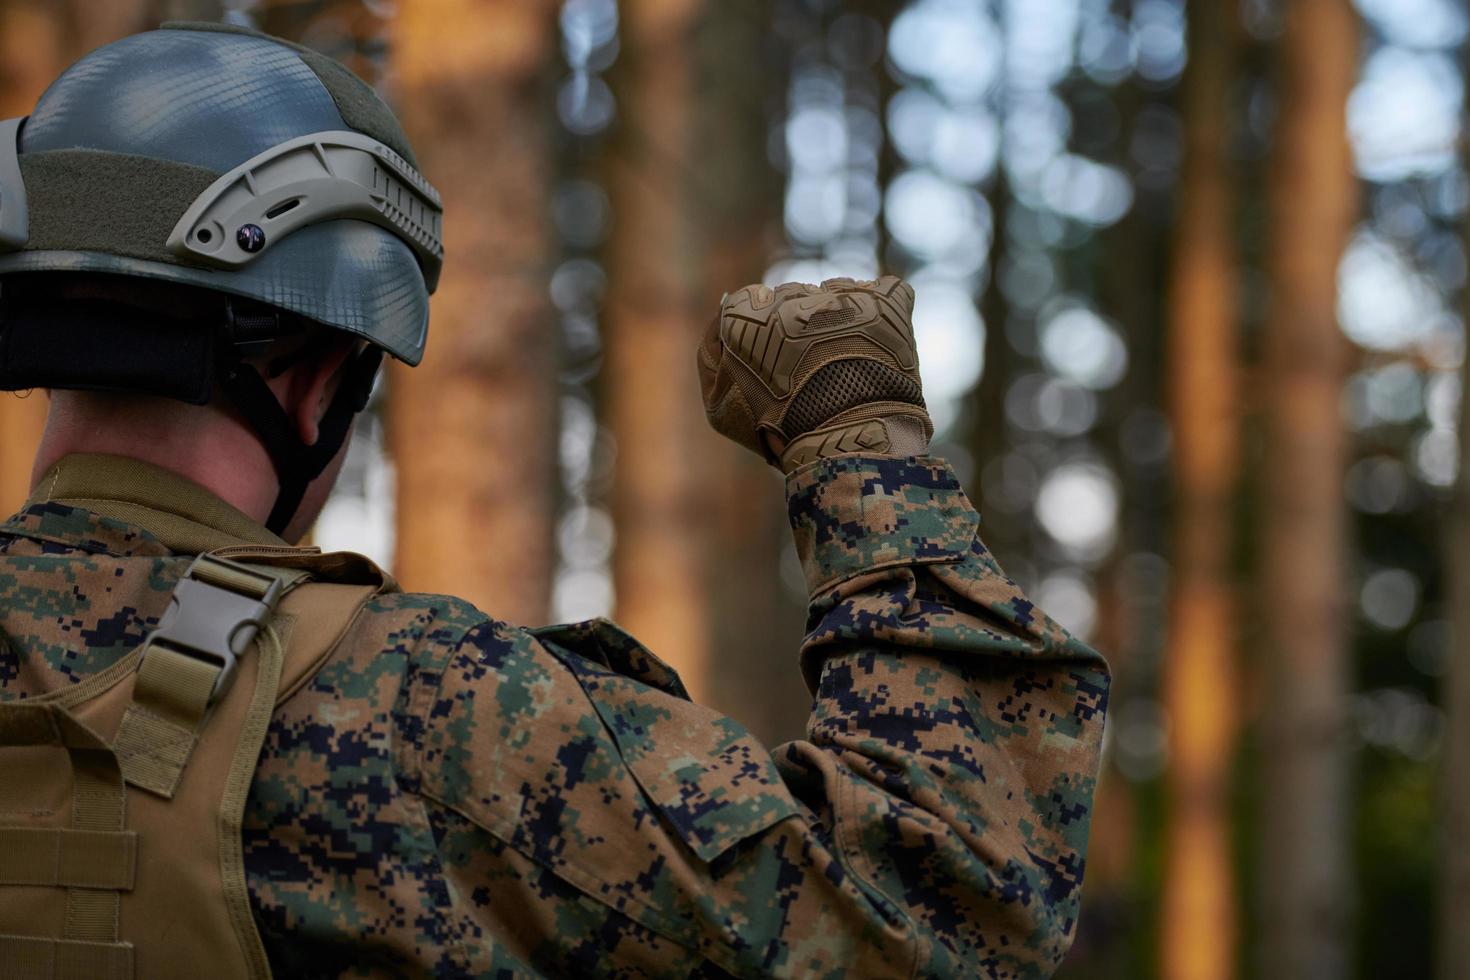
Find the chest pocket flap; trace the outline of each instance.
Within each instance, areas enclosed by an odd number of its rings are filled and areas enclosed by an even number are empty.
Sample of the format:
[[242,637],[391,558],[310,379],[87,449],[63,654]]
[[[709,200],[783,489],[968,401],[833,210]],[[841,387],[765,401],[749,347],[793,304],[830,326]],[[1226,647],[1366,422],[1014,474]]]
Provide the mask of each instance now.
[[702,861],[711,862],[737,843],[799,812],[799,807],[782,782],[765,748],[736,721],[689,701],[676,675],[626,633],[604,620],[567,627],[548,627],[534,632],[538,640],[575,676],[616,744],[621,757],[648,800],[672,830]]

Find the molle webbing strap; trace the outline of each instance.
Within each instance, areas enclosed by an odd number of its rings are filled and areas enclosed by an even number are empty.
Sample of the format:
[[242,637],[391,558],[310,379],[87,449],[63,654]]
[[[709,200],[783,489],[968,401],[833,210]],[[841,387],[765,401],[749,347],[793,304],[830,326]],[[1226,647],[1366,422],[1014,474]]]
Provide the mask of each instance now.
[[[0,864],[0,885],[51,885],[68,888],[62,938],[0,935],[0,975],[25,978],[124,980],[132,976],[132,947],[118,942],[121,891],[132,889],[136,849],[135,835],[124,832],[125,789],[116,757],[103,739],[56,705],[15,703],[0,705],[0,747],[57,746],[66,749],[72,768],[71,828],[4,828],[0,833],[0,848],[6,857]],[[49,874],[35,854],[15,853],[18,847],[49,847],[45,854],[55,861]]]
[[212,704],[222,695],[232,681],[237,659],[270,619],[286,585],[305,579],[306,572],[254,568],[204,554],[197,559],[177,585],[161,625],[145,641],[131,704],[126,709],[114,743],[124,778],[131,784],[165,798],[173,797]]
[[130,980],[133,976],[133,950],[130,945],[118,943],[97,943],[7,935],[0,935],[0,963],[6,967],[6,980]]
[[250,906],[241,835],[245,803],[271,717],[285,659],[285,650],[273,625],[267,625],[257,646],[259,651],[256,682],[231,755],[218,811],[219,846],[217,855],[225,908],[237,945],[243,956],[246,974],[254,979],[269,978],[270,969]]
[[136,834],[129,832],[96,831],[50,828],[0,827],[0,885],[22,885],[126,890],[133,888],[136,871]]
[[115,741],[115,747],[128,783],[165,797],[172,797],[196,742],[220,671],[185,654],[165,649],[152,651],[144,657],[137,676],[133,702],[127,709]]

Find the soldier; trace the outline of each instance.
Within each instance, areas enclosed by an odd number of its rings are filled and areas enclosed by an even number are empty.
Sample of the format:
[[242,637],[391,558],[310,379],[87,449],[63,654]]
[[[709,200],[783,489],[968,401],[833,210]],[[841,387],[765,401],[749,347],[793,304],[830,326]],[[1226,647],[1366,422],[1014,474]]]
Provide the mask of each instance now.
[[0,976],[12,977],[321,976],[356,975],[703,977],[1049,976],[1075,927],[1109,677],[1104,661],[1029,603],[976,537],[977,515],[945,462],[924,456],[929,437],[910,322],[914,292],[898,279],[744,288],[727,297],[697,356],[711,423],[787,473],[788,511],[812,597],[799,668],[815,699],[806,738],[768,751],[732,720],[691,703],[671,669],[609,622],[518,629],[450,596],[405,594],[365,559],[291,546],[319,513],[383,353],[417,363],[441,258],[438,201],[391,112],[339,64],[260,34],[208,25],[173,25],[101,48],[61,75],[28,118],[0,125],[0,388],[48,388],[52,400],[29,503],[0,528]]

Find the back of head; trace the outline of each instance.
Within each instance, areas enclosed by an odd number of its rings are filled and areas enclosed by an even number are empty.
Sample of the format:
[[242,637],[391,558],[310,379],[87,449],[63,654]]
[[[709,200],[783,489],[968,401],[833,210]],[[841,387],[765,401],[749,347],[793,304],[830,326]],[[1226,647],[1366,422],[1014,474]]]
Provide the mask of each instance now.
[[[385,219],[376,225],[360,206],[338,217],[330,208],[329,165],[349,153],[310,145],[304,153],[259,162],[246,174],[241,166],[305,138],[355,134],[383,153],[367,153],[380,185],[363,195],[414,198],[413,152],[392,114],[366,85],[333,60],[264,35],[211,25],[168,25],[163,29],[122,39],[82,58],[51,85],[19,129],[17,146],[0,145],[0,157],[15,149],[19,183],[7,180],[0,165],[0,229],[9,228],[18,216],[28,218],[28,234],[19,244],[0,233],[0,277],[9,272],[67,270],[117,273],[193,285],[253,299],[365,337],[410,364],[421,359],[427,326],[429,289],[438,279],[433,247],[416,251],[415,232],[437,240],[437,212],[424,208],[425,228],[407,231]],[[259,219],[233,227],[199,227],[190,242],[170,241],[191,208],[227,176],[257,184]],[[264,241],[256,251],[235,252],[243,224],[258,226]],[[326,164],[315,174],[284,174],[318,153]],[[276,180],[281,171],[281,187],[258,187],[262,179]],[[381,200],[377,207],[401,210],[394,200]],[[438,204],[431,188],[422,203]],[[395,173],[394,156],[409,173]]]
[[[45,91],[30,118],[0,122],[0,389],[48,388],[132,392],[203,404],[221,390],[261,438],[280,476],[281,496],[270,523],[283,526],[306,483],[335,455],[384,352],[413,365],[423,356],[429,300],[442,261],[440,197],[416,169],[414,154],[393,114],[362,81],[328,57],[256,32],[214,24],[171,24],[100,48],[73,65]],[[319,446],[297,445],[251,358],[278,342],[324,328],[359,337],[371,345],[351,367]]]

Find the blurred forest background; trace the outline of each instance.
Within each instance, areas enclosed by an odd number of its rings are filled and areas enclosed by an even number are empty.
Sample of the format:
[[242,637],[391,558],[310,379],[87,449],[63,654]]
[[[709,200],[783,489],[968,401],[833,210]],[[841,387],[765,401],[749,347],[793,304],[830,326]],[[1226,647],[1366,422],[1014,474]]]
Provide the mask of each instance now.
[[[807,702],[794,666],[805,602],[775,473],[705,429],[693,368],[694,345],[723,292],[746,282],[902,273],[918,287],[917,336],[937,441],[982,511],[985,540],[1038,603],[1108,654],[1117,674],[1078,938],[1062,976],[1097,978],[1470,977],[1470,536],[1460,474],[1466,295],[1466,10],[1462,0],[178,0],[0,0],[0,117],[27,113],[46,82],[87,49],[168,18],[226,19],[298,40],[344,60],[394,103],[446,205],[447,264],[423,367],[388,372],[315,540],[378,557],[410,588],[461,593],[499,617],[530,624],[611,614],[681,670],[693,691],[773,743],[801,735]],[[44,396],[0,402],[0,503],[21,501]]]

